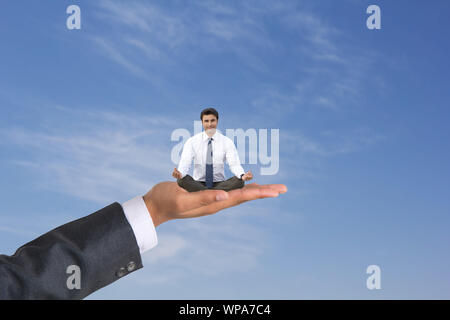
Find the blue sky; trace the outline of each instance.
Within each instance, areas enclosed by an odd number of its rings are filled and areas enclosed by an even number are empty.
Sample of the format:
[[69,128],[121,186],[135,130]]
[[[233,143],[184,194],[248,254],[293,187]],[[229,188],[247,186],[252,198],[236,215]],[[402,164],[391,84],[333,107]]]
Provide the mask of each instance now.
[[[0,253],[12,255],[19,246],[64,223],[89,214],[115,201],[122,202],[146,193],[156,182],[168,180],[174,166],[169,155],[176,142],[170,140],[172,131],[182,127],[193,133],[193,125],[203,107],[214,106],[220,111],[219,128],[279,129],[279,172],[275,175],[259,175],[262,164],[243,164],[244,169],[253,171],[257,183],[284,183],[290,191],[278,198],[253,201],[201,219],[174,221],[158,226],[159,246],[143,255],[144,268],[87,297],[91,299],[450,299],[450,221],[449,82],[449,1],[358,1],[354,0],[290,1],[4,1],[0,13],[0,106],[2,113],[0,120]],[[66,29],[66,8],[73,3],[81,7],[81,30]],[[366,8],[373,3],[381,8],[381,30],[366,29]],[[366,289],[366,267],[377,264],[381,270],[381,290]]]

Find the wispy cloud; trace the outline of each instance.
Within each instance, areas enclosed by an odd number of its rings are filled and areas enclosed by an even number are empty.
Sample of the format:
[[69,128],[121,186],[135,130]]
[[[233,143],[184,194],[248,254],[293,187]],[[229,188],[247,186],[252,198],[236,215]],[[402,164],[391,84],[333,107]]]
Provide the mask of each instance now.
[[[289,36],[290,41],[287,47],[279,47],[278,52],[289,49],[290,54],[295,54],[296,58],[289,66],[291,71],[278,68],[271,68],[274,73],[284,72],[290,76],[289,81],[283,81],[283,87],[277,82],[267,82],[262,85],[260,90],[261,94],[251,102],[254,110],[266,110],[266,114],[289,113],[295,110],[309,110],[314,109],[337,112],[359,107],[358,103],[369,88],[373,91],[374,84],[367,75],[372,73],[376,62],[382,57],[379,53],[372,51],[367,51],[357,46],[340,30],[315,13],[304,9],[292,2],[284,2],[275,7],[278,26]],[[291,73],[295,72],[295,76]]]
[[101,49],[101,51],[105,53],[107,57],[119,64],[125,68],[133,74],[141,77],[146,76],[142,69],[128,58],[112,43],[104,38],[92,36],[91,38],[94,43]]
[[[197,1],[188,6],[175,6],[170,1],[163,4],[134,1],[119,1],[103,0],[98,2],[97,16],[101,22],[109,26],[108,33],[99,33],[91,38],[98,50],[134,75],[148,80],[162,87],[170,86],[170,82],[166,82],[174,71],[163,66],[174,66],[180,73],[187,72],[185,64],[194,65],[201,62],[202,57],[217,54],[217,63],[221,62],[224,54],[238,59],[237,68],[267,75],[288,75],[289,80],[280,85],[280,76],[266,77],[256,83],[257,88],[252,96],[248,96],[248,103],[263,115],[291,112],[296,109],[317,108],[337,112],[356,105],[361,97],[367,81],[366,75],[372,68],[376,55],[354,47],[339,29],[325,21],[317,14],[304,8],[295,2],[280,2],[266,1],[235,3],[231,4],[217,1]],[[279,39],[280,31],[288,37],[289,42]],[[283,65],[286,59],[291,62],[288,67]]]
[[280,130],[280,169],[276,176],[264,177],[267,183],[278,183],[279,180],[288,185],[292,183],[296,185],[296,190],[288,193],[296,192],[300,195],[310,193],[314,189],[313,185],[324,178],[322,174],[323,168],[325,163],[330,160],[343,155],[360,152],[382,142],[388,138],[386,134],[380,133],[373,130],[368,127],[360,126],[345,131],[332,129],[309,134],[307,134],[298,129],[286,130]]
[[[265,68],[252,48],[257,47],[269,47],[274,44],[266,35],[266,29],[257,18],[239,10],[218,2],[210,1],[193,2],[190,6],[176,6],[169,9],[155,3],[133,1],[123,2],[117,1],[103,0],[98,2],[99,10],[97,14],[101,21],[114,27],[110,28],[108,34],[100,34],[92,38],[107,56],[137,75],[136,66],[148,67],[148,63],[155,62],[173,63],[180,57],[191,59],[198,59],[204,52],[227,52],[235,55],[250,67]],[[129,50],[130,46],[138,48],[145,56],[139,56]],[[105,39],[116,42],[114,44],[108,43]]]
[[301,46],[312,50],[313,58],[326,59],[327,56],[333,57],[329,60],[336,61],[341,59],[336,56],[337,51],[337,47],[334,42],[334,40],[341,32],[337,29],[329,25],[312,13],[296,9],[298,10],[290,10],[285,12],[285,16],[282,22],[292,30],[300,30],[303,32],[298,32],[299,36],[306,40],[311,46]]
[[16,164],[27,168],[42,178],[37,180],[40,188],[45,188],[100,203],[120,199],[125,195],[142,194],[157,181],[166,180],[171,169],[170,156],[170,145],[164,143],[168,137],[161,138],[166,133],[168,121],[163,118],[136,117],[108,112],[81,112],[64,108],[60,116],[64,120],[64,114],[70,113],[71,122],[64,123],[63,127],[57,128],[34,130],[16,127],[3,131],[4,141],[26,149],[31,155],[29,160],[18,159],[14,160]]
[[281,136],[283,143],[290,146],[284,150],[291,155],[296,154],[309,157],[309,156],[330,157],[342,154],[352,153],[379,142],[386,138],[386,136],[375,132],[367,127],[359,127],[344,133],[331,130],[327,130],[319,133],[319,136],[314,138],[306,136],[297,130],[292,130],[289,132],[283,132]]
[[0,232],[3,234],[7,233],[15,236],[31,238],[33,236],[35,236],[35,233],[33,231],[27,230],[24,229],[23,226],[19,227],[15,227],[5,226],[3,221],[2,220],[2,225],[0,225]]

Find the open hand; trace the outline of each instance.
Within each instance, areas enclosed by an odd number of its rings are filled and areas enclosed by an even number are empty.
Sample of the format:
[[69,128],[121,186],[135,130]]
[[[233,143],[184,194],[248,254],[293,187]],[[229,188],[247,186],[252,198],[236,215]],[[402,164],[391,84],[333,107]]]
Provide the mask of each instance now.
[[275,184],[261,185],[254,183],[247,185],[243,188],[232,190],[228,192],[221,190],[207,190],[195,192],[189,192],[179,186],[174,182],[162,182],[155,185],[143,198],[155,226],[170,220],[175,219],[193,218],[213,214],[224,209],[252,200],[274,197],[287,191],[287,187],[282,184]]

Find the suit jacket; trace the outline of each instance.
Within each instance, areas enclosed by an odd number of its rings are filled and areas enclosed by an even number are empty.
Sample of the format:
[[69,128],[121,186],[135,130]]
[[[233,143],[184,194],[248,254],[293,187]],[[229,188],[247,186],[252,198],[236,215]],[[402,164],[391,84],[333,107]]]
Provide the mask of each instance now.
[[[85,217],[63,225],[22,246],[12,256],[0,255],[0,299],[82,299],[93,292],[142,267],[141,255],[132,229],[124,213],[122,206],[118,203],[114,203]],[[75,276],[76,271],[67,267],[74,265],[79,267],[81,289],[68,285],[68,277]]]

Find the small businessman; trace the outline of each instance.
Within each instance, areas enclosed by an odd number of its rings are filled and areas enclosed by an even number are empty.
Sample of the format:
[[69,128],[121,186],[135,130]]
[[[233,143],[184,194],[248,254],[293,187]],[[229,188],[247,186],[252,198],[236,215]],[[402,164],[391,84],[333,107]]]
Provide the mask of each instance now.
[[[217,127],[219,118],[219,114],[217,110],[213,108],[207,108],[201,111],[200,117],[204,131],[189,138],[184,145],[178,168],[174,168],[172,175],[176,179],[179,186],[190,192],[194,192],[211,189],[228,191],[245,187],[245,182],[253,178],[251,171],[245,172],[240,163],[239,157],[235,146],[232,140],[217,131]],[[224,163],[228,163],[230,171],[235,175],[225,181],[224,167]],[[193,176],[188,175],[192,162],[194,162]]]

